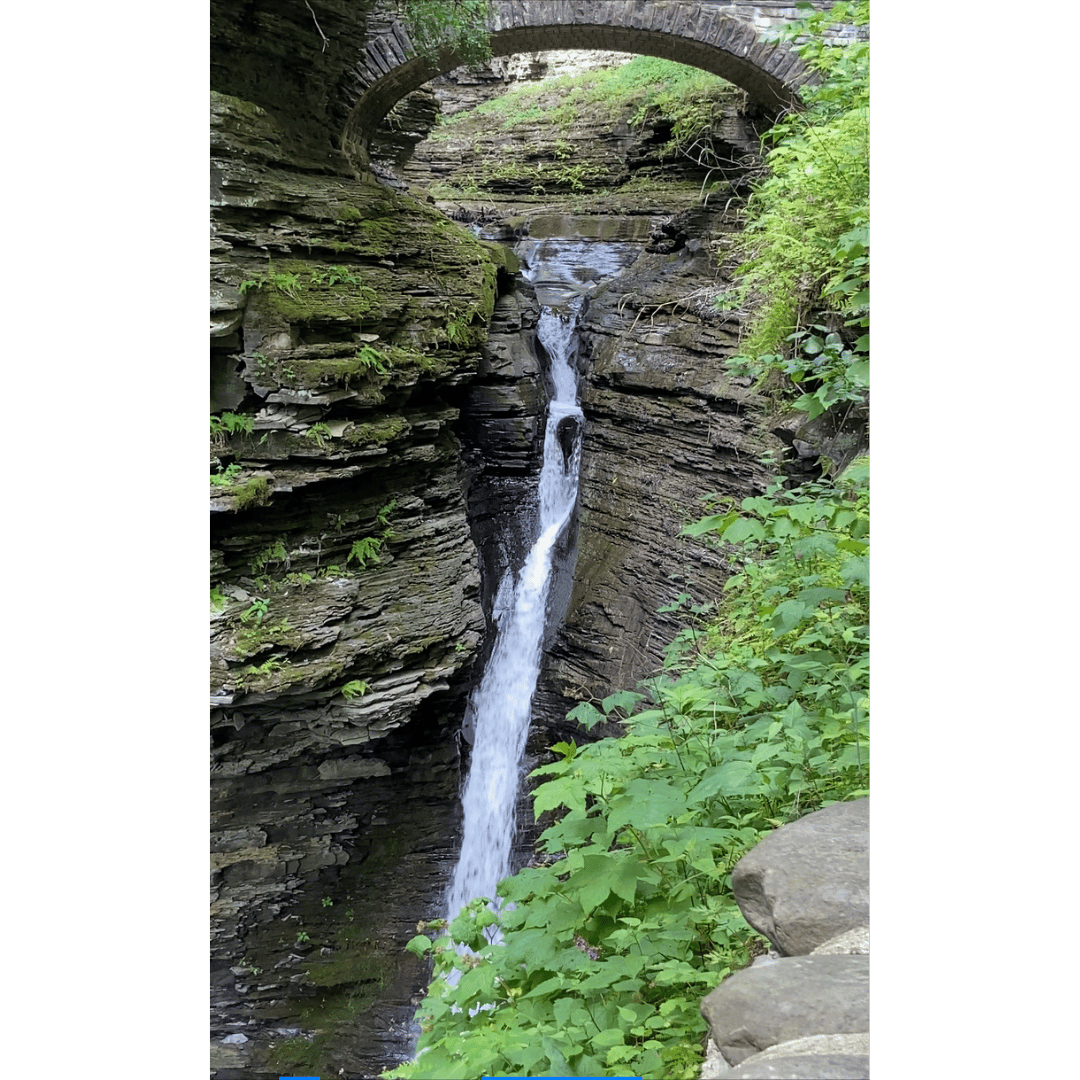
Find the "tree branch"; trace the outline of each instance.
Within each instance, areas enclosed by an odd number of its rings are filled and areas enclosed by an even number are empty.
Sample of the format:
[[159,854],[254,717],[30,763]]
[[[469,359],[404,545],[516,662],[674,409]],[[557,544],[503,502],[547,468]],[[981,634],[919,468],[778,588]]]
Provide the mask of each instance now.
[[315,13],[308,0],[305,0],[305,4],[312,15],[313,20],[317,30],[323,42],[322,50],[324,53],[329,41],[329,40],[322,31],[318,23]]

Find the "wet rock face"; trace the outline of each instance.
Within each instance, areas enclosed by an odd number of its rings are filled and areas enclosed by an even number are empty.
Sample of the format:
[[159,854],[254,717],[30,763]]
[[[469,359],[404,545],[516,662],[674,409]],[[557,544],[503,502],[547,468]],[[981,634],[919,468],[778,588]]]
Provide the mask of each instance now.
[[582,457],[577,564],[565,618],[547,657],[537,697],[537,711],[546,730],[566,733],[565,712],[581,699],[601,698],[619,688],[630,688],[660,665],[662,648],[682,625],[683,616],[656,613],[685,591],[696,604],[716,598],[729,571],[715,551],[679,534],[682,526],[705,513],[700,500],[707,492],[743,497],[763,489],[769,479],[758,458],[782,444],[765,430],[763,404],[745,383],[727,376],[722,361],[736,351],[739,325],[712,311],[709,302],[720,288],[708,240],[728,227],[722,215],[694,210],[698,236],[667,255],[644,251],[630,268],[601,287],[592,297],[582,322],[582,343],[588,366],[583,398],[585,429]]
[[409,1050],[408,1024],[426,973],[402,948],[420,918],[437,911],[457,851],[458,727],[465,681],[484,632],[478,559],[467,516],[458,420],[499,293],[512,285],[512,257],[462,231],[434,209],[354,176],[340,155],[280,118],[292,109],[287,76],[277,90],[252,82],[264,106],[225,92],[212,94],[211,389],[212,412],[211,485],[211,887],[212,1065],[217,1079],[286,1074],[373,1076]]
[[[333,0],[308,7],[283,0],[216,0],[212,7],[211,411],[220,416],[212,441],[211,523],[212,1073],[218,1080],[292,1074],[371,1076],[409,1052],[409,1022],[426,973],[403,948],[419,919],[439,912],[459,844],[459,724],[483,648],[485,597],[529,538],[529,514],[496,543],[494,526],[533,489],[543,431],[545,359],[534,345],[538,300],[507,249],[482,243],[430,206],[356,176],[334,142],[348,101],[346,68],[360,46],[372,4]],[[539,695],[543,742],[578,698],[630,684],[653,664],[668,629],[652,613],[684,587],[721,580],[724,569],[710,552],[671,541],[695,497],[707,490],[748,493],[759,481],[753,398],[716,374],[738,331],[677,300],[711,281],[707,252],[692,249],[690,229],[662,231],[668,254],[648,257],[624,280],[585,267],[573,285],[595,292],[582,334],[589,360],[580,524],[564,540],[565,568],[580,545],[578,581],[564,569],[554,591],[569,617],[555,640]],[[615,238],[639,248],[671,210],[665,203],[628,199],[619,209],[635,215],[614,231],[556,206],[575,242]],[[396,151],[404,157],[423,110],[404,116]],[[244,417],[249,430],[220,427],[222,410]],[[536,220],[533,235],[556,236],[562,226]],[[506,240],[522,234],[522,222],[502,222]],[[529,830],[518,836],[518,862],[526,860]]]

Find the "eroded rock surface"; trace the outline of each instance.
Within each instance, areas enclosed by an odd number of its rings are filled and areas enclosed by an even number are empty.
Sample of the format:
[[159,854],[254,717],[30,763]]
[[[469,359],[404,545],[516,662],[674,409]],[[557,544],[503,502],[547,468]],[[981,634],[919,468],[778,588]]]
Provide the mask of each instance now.
[[457,227],[434,208],[356,177],[340,154],[281,119],[294,105],[288,80],[264,86],[263,104],[215,91],[211,105],[211,410],[217,413],[211,450],[211,616],[212,856],[211,875],[212,1059],[218,1080],[295,1071],[370,1076],[406,1052],[414,997],[426,979],[421,963],[402,951],[419,918],[438,910],[456,850],[460,693],[484,632],[478,557],[470,535],[457,427],[468,383],[476,374],[498,292],[512,287],[512,256]]

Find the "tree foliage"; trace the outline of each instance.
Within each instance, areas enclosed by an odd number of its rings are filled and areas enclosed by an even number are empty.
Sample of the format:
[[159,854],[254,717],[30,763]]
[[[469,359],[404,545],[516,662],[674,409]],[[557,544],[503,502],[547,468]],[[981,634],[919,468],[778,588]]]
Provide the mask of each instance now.
[[461,64],[476,64],[491,59],[490,43],[487,25],[490,12],[490,0],[399,0],[398,11],[402,24],[419,55],[437,64],[444,52],[454,53]]
[[[768,178],[756,187],[748,205],[748,222],[735,247],[740,262],[738,301],[751,307],[751,326],[736,365],[758,376],[774,369],[788,377],[804,396],[797,404],[814,416],[838,401],[850,400],[866,391],[869,377],[869,40],[860,40],[841,46],[825,44],[821,32],[833,24],[866,25],[869,19],[869,0],[838,4],[827,13],[813,12],[787,28],[782,36],[808,38],[797,49],[819,80],[803,90],[806,109],[789,113],[769,131]],[[730,299],[721,298],[719,306],[731,306]]]

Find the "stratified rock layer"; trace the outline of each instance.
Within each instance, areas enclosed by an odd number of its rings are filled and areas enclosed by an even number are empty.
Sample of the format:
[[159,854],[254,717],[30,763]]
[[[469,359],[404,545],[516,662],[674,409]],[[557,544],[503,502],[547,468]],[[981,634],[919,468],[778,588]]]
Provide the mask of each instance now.
[[[211,905],[212,1027],[218,1080],[295,1070],[372,1075],[407,1052],[413,997],[425,982],[421,963],[402,951],[419,918],[438,910],[457,847],[459,695],[484,633],[478,556],[470,536],[457,424],[500,289],[512,287],[512,256],[456,227],[435,209],[354,177],[339,153],[319,154],[262,107],[228,94],[212,94],[211,409],[219,414],[211,450],[211,646],[212,824]],[[245,1034],[246,1043],[223,1044],[228,1033]]]
[[726,224],[723,215],[695,211],[697,240],[680,239],[668,255],[645,250],[625,273],[599,286],[582,321],[583,347],[590,361],[582,400],[586,419],[581,469],[579,555],[564,622],[546,660],[537,707],[549,723],[557,723],[578,700],[602,698],[617,688],[631,687],[659,666],[664,648],[684,623],[685,612],[659,613],[685,592],[693,604],[715,600],[729,571],[717,549],[679,534],[683,526],[706,513],[702,498],[709,493],[741,499],[764,488],[769,478],[759,458],[780,445],[764,432],[763,404],[745,380],[733,379],[723,366],[738,344],[738,324],[713,311],[709,301],[720,289],[710,237],[721,237]]

